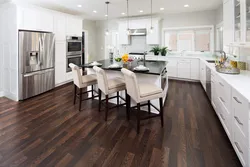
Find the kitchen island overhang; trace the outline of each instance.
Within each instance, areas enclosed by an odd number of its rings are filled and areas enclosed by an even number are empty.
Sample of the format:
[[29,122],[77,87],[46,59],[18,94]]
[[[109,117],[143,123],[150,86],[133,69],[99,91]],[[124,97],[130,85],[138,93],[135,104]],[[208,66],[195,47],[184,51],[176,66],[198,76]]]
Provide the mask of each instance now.
[[[138,82],[139,83],[144,83],[153,84],[163,89],[164,93],[163,102],[165,103],[168,91],[168,77],[166,67],[168,62],[164,61],[145,61],[145,65],[145,66],[149,68],[148,72],[143,72],[135,71],[134,68],[139,65],[144,63],[143,61],[133,61],[130,65],[126,64],[124,67],[134,72],[135,72]],[[113,69],[108,67],[115,62],[111,61],[108,59],[105,60],[96,61],[101,64],[99,67],[105,70],[106,74],[109,79],[115,78],[117,77],[124,78],[123,74],[121,73],[121,69]],[[89,64],[86,64],[79,66],[86,69],[87,70],[87,74],[95,74],[95,71],[93,70],[93,66]],[[159,108],[159,101],[160,100],[156,99],[149,102],[152,104],[158,108]],[[123,91],[119,93],[124,99],[126,96],[125,91]],[[153,107],[151,107],[151,112],[154,113],[160,113]],[[117,103],[116,99],[112,99],[108,101],[115,104]],[[135,106],[136,104],[133,100],[132,98],[131,100],[131,106]],[[147,106],[143,107],[142,106],[142,110],[148,111]],[[98,86],[96,84],[93,88],[97,91],[98,90]],[[110,97],[115,96],[117,95],[115,94],[111,95],[110,96]],[[91,93],[87,96],[91,97]],[[92,88],[88,88],[89,91]],[[101,97],[104,99],[104,96]]]

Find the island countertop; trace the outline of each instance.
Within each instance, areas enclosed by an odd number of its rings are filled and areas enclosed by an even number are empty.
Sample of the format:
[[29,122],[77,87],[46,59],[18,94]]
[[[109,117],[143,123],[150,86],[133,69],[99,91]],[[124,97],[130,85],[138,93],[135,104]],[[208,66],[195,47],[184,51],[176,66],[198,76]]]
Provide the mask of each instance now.
[[[126,68],[136,73],[148,74],[155,75],[160,75],[165,68],[166,70],[167,63],[169,62],[165,61],[146,61],[145,64],[146,67],[149,68],[149,71],[145,72],[142,72],[136,71],[133,69],[139,65],[143,65],[143,61],[140,61],[134,60],[130,67],[129,62],[126,67]],[[116,63],[115,61],[110,61],[110,59],[107,59],[98,61],[97,62],[103,65],[99,66],[100,67],[105,70],[110,70],[119,71],[122,69],[113,69],[109,68],[110,65]],[[79,67],[87,68],[91,68],[94,66],[90,65],[92,63],[87,63],[89,64],[84,64]]]

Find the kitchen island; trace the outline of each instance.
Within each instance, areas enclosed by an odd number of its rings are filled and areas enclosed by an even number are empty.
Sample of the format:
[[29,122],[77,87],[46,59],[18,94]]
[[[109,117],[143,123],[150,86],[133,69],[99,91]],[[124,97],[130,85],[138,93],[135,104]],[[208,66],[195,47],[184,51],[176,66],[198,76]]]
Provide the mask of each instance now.
[[[131,63],[131,65],[127,64],[123,66],[126,68],[132,71],[136,74],[138,81],[138,83],[147,83],[154,84],[157,86],[162,88],[164,92],[164,95],[163,102],[165,102],[168,90],[168,78],[166,69],[167,63],[166,61],[147,61],[145,62],[145,66],[150,69],[148,71],[144,72],[135,71],[134,68],[142,64],[143,66],[144,62],[142,61],[138,61],[136,60]],[[108,67],[112,64],[117,62],[113,61],[110,61],[109,59],[105,59],[107,60],[102,60],[97,62],[101,64],[99,67],[105,70],[108,78],[111,79],[117,77],[123,78],[123,74],[121,73],[121,69],[113,69]],[[95,72],[92,65],[90,65],[92,63],[86,64],[79,66],[87,69],[87,74],[94,74]],[[151,103],[158,108],[159,108],[159,102],[157,98],[156,100],[152,100]],[[151,112],[153,113],[157,113],[159,112],[152,107],[151,108]],[[115,99],[111,99],[109,102],[116,104],[117,103]],[[124,91],[120,93],[121,96],[125,98],[125,91]],[[136,105],[136,104],[131,98],[131,102],[132,106]],[[147,110],[147,107],[142,107],[143,110]],[[95,90],[97,91],[97,86],[94,86]],[[90,98],[91,94],[89,94]],[[114,96],[116,95],[115,93]]]

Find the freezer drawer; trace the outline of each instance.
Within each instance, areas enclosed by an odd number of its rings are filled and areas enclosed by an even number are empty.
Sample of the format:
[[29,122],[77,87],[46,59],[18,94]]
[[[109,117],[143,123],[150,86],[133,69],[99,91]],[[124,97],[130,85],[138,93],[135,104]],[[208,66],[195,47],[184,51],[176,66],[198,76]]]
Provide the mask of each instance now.
[[49,69],[41,71],[20,75],[19,94],[19,100],[23,100],[40,94],[52,89],[55,87],[55,74],[54,67],[53,69]]

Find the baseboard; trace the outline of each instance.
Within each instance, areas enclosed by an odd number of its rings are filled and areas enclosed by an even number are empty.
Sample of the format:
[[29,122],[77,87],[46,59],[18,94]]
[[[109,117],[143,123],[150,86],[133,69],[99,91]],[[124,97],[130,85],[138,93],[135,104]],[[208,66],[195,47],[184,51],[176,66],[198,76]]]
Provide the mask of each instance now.
[[199,80],[185,79],[172,77],[168,77],[170,81],[171,80],[183,81],[190,82],[201,82]]
[[70,80],[63,82],[55,85],[55,87],[58,87],[64,85],[73,81],[74,80]]

